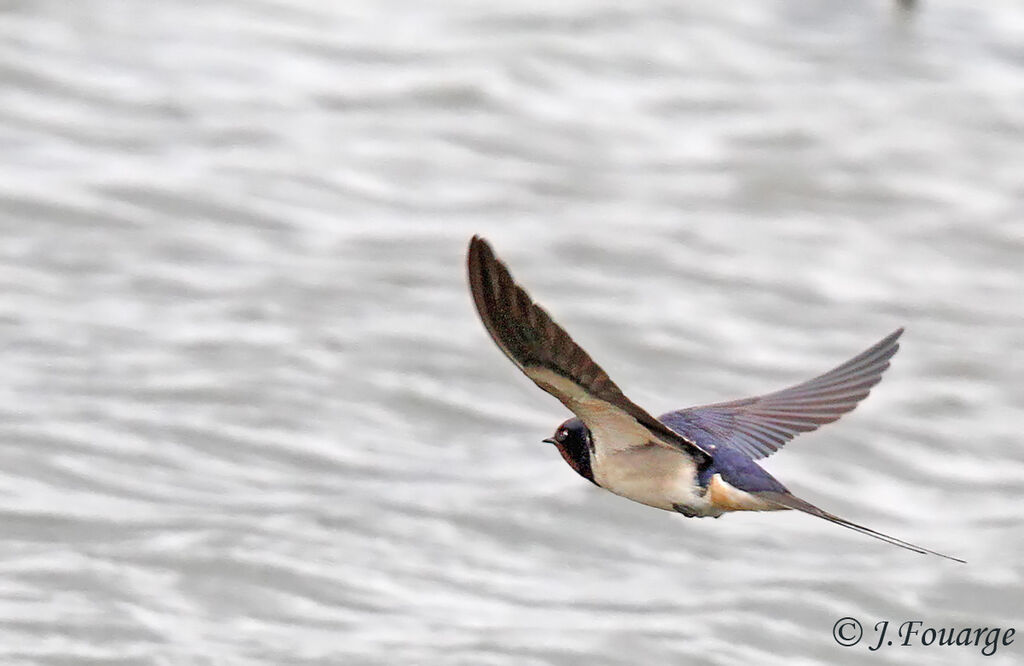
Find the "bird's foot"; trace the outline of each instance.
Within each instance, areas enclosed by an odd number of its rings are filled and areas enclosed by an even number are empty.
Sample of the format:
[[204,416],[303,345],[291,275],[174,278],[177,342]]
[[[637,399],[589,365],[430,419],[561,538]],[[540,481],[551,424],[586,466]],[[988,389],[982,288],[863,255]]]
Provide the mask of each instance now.
[[684,504],[675,503],[672,505],[674,510],[680,513],[689,518],[698,517],[703,517],[703,515],[689,506]]

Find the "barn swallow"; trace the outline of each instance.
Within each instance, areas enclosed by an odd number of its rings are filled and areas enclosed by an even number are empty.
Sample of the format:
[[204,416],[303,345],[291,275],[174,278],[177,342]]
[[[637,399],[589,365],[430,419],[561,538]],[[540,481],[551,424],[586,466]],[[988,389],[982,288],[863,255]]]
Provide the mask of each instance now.
[[754,462],[777,451],[796,435],[834,421],[853,409],[880,380],[896,350],[902,329],[898,329],[872,347],[822,375],[783,390],[755,397],[671,411],[656,418],[627,398],[599,365],[519,286],[485,240],[474,235],[468,247],[468,274],[472,297],[485,328],[499,348],[529,379],[563,403],[575,416],[558,426],[553,436],[543,441],[554,444],[567,464],[581,476],[601,488],[639,503],[691,517],[719,517],[727,512],[798,510],[894,545],[922,554],[932,554],[959,562],[965,561],[892,537],[834,515],[798,497]]

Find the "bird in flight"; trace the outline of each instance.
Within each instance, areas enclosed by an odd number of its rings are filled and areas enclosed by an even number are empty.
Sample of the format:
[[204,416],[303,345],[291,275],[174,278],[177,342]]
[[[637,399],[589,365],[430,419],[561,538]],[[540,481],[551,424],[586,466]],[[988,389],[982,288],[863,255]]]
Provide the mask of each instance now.
[[897,350],[900,328],[868,349],[826,373],[795,386],[756,397],[671,411],[656,418],[626,397],[599,365],[515,282],[504,263],[496,257],[487,241],[475,235],[469,243],[467,263],[472,297],[485,328],[499,348],[532,381],[563,403],[575,416],[561,424],[546,442],[554,444],[570,467],[597,486],[634,501],[691,517],[717,517],[731,511],[768,511],[794,509],[917,553],[936,555],[959,562],[965,561],[913,544],[843,519],[795,496],[754,461],[776,452],[796,435],[834,421],[855,408],[879,379]]

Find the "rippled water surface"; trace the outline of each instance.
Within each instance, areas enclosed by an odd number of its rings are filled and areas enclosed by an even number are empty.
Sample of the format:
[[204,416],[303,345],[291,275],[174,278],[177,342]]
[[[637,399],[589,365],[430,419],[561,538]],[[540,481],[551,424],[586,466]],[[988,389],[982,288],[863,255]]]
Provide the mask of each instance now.
[[[606,664],[1023,663],[1024,637],[985,660],[979,648],[894,646],[868,651],[874,622],[919,619],[927,625],[1024,629],[1024,451],[1020,431],[1024,396],[1024,8],[1017,2],[924,1],[909,15],[883,2],[453,2],[12,2],[0,6],[0,660],[5,664]],[[579,479],[542,440],[567,414],[512,367],[488,339],[467,296],[463,252],[472,233],[487,235],[518,277],[635,400],[653,412],[773,390],[823,371],[904,324],[903,345],[884,381],[856,413],[794,442],[765,466],[797,493],[851,519],[969,560],[966,566],[899,550],[799,514],[739,515],[695,521],[621,500]],[[831,627],[844,615],[863,621],[866,639],[853,649],[836,646]]]

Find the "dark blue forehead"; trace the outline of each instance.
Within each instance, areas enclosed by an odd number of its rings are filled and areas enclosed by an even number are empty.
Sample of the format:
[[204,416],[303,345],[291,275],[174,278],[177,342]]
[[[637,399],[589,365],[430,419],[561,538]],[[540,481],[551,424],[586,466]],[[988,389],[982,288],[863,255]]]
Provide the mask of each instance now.
[[574,434],[578,434],[584,432],[586,428],[585,424],[578,418],[574,417],[565,421],[559,426],[559,430],[565,429]]

